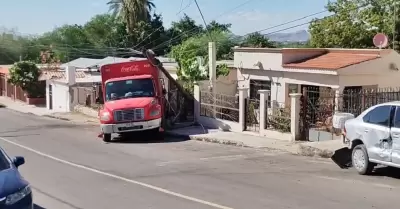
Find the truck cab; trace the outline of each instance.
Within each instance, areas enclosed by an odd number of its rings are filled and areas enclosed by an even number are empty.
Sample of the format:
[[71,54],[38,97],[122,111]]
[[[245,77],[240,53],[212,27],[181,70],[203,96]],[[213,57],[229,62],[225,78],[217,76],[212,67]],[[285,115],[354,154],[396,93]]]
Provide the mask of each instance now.
[[162,129],[161,125],[164,112],[164,90],[160,81],[158,69],[150,64],[147,60],[135,61],[111,64],[102,66],[100,69],[102,80],[102,88],[104,103],[103,107],[99,112],[99,118],[103,141],[108,142],[112,140],[112,133],[123,134],[131,132],[144,131],[151,131],[158,135]]

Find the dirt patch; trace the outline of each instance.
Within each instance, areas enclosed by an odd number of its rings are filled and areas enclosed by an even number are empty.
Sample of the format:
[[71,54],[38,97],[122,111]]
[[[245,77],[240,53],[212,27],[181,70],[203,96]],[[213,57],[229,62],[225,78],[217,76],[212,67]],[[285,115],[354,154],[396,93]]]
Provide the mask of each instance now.
[[331,158],[333,155],[335,153],[329,150],[327,150],[319,149],[314,147],[302,145],[300,143],[299,148],[299,155],[313,157],[318,156],[316,157],[327,158]]

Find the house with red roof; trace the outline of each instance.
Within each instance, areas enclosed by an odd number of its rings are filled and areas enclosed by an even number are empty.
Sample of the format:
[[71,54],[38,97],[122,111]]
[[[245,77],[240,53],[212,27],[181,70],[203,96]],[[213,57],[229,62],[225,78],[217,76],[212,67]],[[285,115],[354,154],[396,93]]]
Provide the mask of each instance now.
[[400,56],[396,51],[388,49],[336,49],[314,48],[287,48],[281,49],[259,48],[240,48],[236,47],[234,50],[234,65],[238,71],[238,88],[249,88],[249,98],[257,98],[257,91],[261,89],[270,90],[269,100],[273,103],[287,105],[289,102],[289,93],[301,93],[304,88],[322,92],[327,89],[333,89],[337,94],[341,94],[347,90],[372,89],[394,87],[399,87],[400,73]]

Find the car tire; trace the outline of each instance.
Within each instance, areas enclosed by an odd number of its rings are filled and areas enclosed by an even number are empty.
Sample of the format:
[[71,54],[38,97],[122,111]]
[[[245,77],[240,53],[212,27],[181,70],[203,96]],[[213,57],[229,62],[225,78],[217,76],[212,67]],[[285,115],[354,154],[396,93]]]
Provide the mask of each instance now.
[[103,141],[106,142],[111,142],[111,134],[108,134],[104,133],[103,136]]
[[374,167],[374,164],[369,162],[369,158],[368,155],[367,150],[364,144],[358,144],[352,151],[352,164],[353,166],[357,171],[360,175],[367,175],[371,173]]

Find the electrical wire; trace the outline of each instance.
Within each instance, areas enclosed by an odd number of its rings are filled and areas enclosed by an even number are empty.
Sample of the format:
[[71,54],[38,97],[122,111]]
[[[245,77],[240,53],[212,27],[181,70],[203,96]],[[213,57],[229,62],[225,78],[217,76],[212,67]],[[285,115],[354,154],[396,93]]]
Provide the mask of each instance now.
[[[168,41],[162,43],[154,47],[153,50],[154,50],[157,48],[165,46],[165,45],[167,42],[172,43],[170,42],[175,41],[181,38],[185,35],[186,35],[190,36],[192,32],[193,32],[198,29],[196,28],[194,28],[188,31],[184,31],[179,35],[175,37],[170,37],[172,38]],[[249,3],[256,0],[248,0],[231,9],[224,12],[213,18],[213,20],[215,20],[221,17],[226,14],[234,11],[239,8],[244,6]],[[161,38],[157,39],[153,42],[160,40]],[[151,44],[150,42],[149,44],[145,45],[145,47]],[[197,33],[199,32],[194,32]]]

